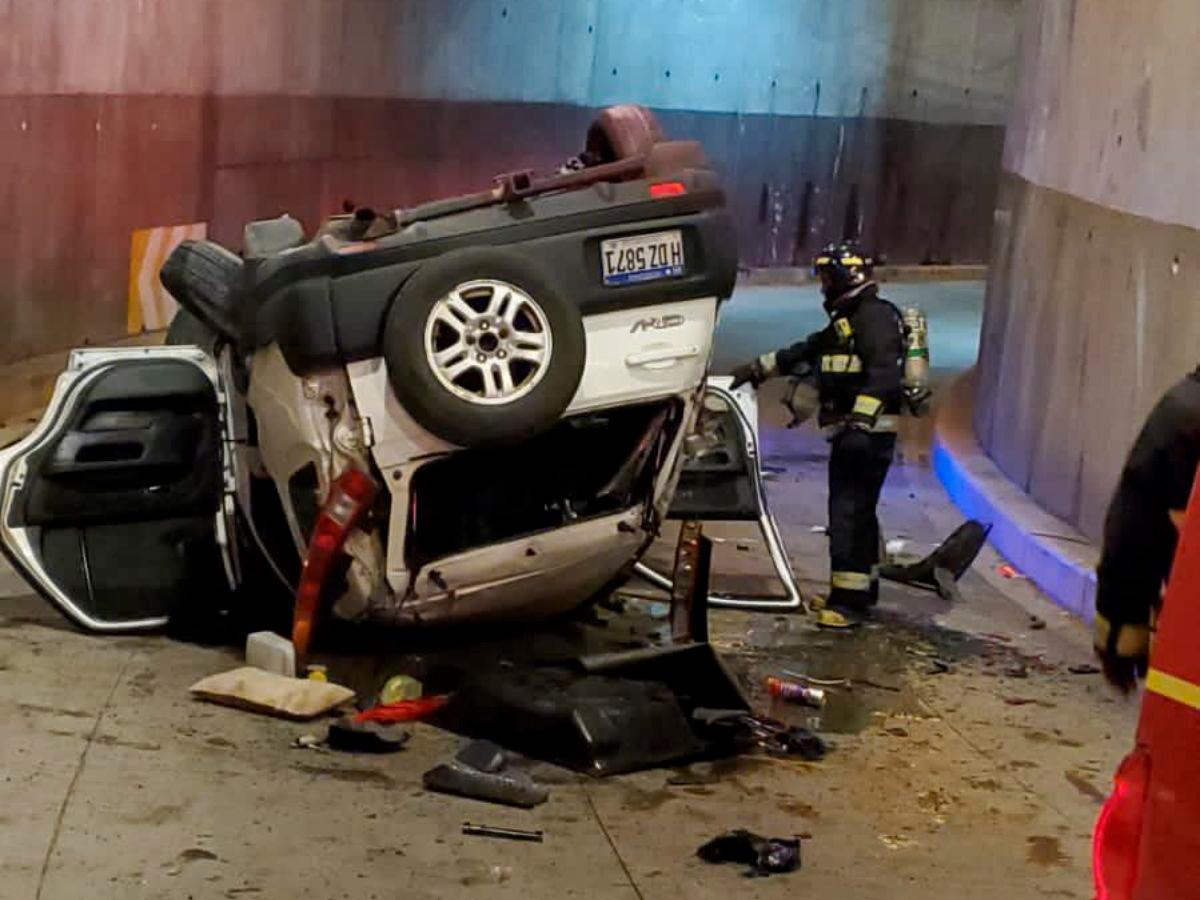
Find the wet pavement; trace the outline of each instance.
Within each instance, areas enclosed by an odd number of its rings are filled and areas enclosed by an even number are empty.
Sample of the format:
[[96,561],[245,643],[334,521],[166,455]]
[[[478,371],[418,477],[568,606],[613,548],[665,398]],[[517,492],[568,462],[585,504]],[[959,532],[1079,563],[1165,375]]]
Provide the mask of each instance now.
[[[200,677],[241,664],[237,648],[196,646],[156,636],[90,637],[69,628],[8,569],[0,565],[0,709],[6,726],[0,752],[0,900],[98,898],[447,898],[700,898],[809,896],[914,900],[969,895],[973,900],[1090,897],[1089,832],[1115,765],[1130,745],[1138,706],[1112,696],[1096,674],[1073,675],[1068,667],[1090,661],[1088,633],[1019,578],[1003,577],[1000,559],[987,547],[961,583],[963,601],[954,606],[927,592],[886,583],[876,619],[855,633],[824,633],[803,616],[713,611],[712,643],[762,711],[822,732],[833,749],[820,763],[753,755],[598,780],[546,766],[536,772],[552,788],[549,803],[528,812],[426,793],[420,775],[463,745],[459,736],[420,724],[403,752],[382,758],[291,749],[294,738],[321,728],[193,702],[186,688]],[[427,671],[443,659],[551,658],[588,649],[620,649],[662,632],[667,608],[643,586],[629,585],[626,611],[598,610],[599,622],[566,622],[547,627],[436,635],[375,634],[365,645],[346,632],[325,644],[333,675],[368,693],[403,666]],[[827,578],[824,471],[828,448],[812,429],[785,430],[777,383],[762,391],[763,443],[770,498],[803,588],[820,593]],[[910,422],[880,507],[885,534],[922,556],[960,522],[930,470],[923,424]],[[721,831],[740,827],[779,837],[804,833],[802,870],[764,880],[747,881],[736,867],[710,867],[694,857],[698,846]],[[760,586],[769,582],[762,549],[752,527],[711,524],[723,579]],[[769,699],[762,680],[791,672],[831,682],[821,710]],[[462,836],[463,821],[545,830],[543,844],[519,844]]]

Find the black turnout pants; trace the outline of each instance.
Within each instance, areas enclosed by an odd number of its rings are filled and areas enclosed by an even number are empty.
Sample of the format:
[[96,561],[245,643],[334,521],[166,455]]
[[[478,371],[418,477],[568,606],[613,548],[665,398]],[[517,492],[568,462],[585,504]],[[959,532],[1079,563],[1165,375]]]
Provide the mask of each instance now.
[[894,455],[896,435],[891,433],[872,433],[848,428],[832,440],[829,468],[829,507],[828,512],[831,564],[831,591],[828,604],[861,611],[874,604],[878,596],[878,582],[874,568],[880,561],[880,531],[876,510],[882,487]]

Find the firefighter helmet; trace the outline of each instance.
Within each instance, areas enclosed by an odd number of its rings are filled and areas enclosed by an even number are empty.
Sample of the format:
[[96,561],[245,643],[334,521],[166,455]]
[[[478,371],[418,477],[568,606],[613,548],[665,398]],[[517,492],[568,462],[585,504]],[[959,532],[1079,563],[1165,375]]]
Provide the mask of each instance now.
[[823,293],[830,300],[835,300],[871,280],[874,261],[861,250],[857,244],[847,241],[827,245],[815,258],[813,264],[813,275],[820,279]]

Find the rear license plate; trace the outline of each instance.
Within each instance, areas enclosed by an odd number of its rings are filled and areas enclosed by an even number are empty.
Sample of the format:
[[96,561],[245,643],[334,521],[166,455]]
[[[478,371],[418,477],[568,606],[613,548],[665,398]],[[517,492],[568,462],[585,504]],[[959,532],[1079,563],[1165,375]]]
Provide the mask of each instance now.
[[684,253],[681,230],[672,230],[633,237],[604,240],[601,244],[601,258],[603,281],[605,285],[625,285],[684,275]]

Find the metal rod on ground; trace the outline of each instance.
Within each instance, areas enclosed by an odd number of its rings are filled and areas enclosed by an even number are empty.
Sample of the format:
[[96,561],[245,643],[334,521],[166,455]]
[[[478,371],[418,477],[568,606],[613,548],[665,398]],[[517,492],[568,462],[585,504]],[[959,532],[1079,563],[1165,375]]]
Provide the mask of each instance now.
[[511,840],[542,843],[545,835],[541,830],[534,831],[468,823],[464,823],[462,827],[462,834],[467,835],[489,837]]

